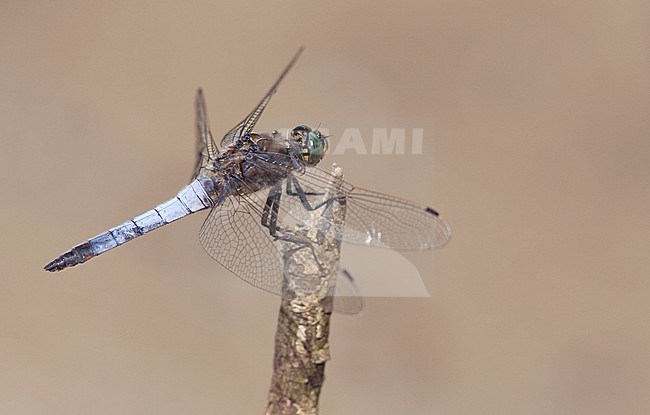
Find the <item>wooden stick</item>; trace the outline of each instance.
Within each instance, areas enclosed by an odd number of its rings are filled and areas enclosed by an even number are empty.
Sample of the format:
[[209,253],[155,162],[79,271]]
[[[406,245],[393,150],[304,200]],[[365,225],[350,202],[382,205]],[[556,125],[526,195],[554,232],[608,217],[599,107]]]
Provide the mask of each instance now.
[[314,212],[306,223],[294,227],[290,232],[293,238],[304,243],[284,243],[284,262],[283,293],[276,332],[274,368],[266,411],[266,415],[316,415],[318,411],[318,399],[324,379],[325,362],[330,359],[328,338],[330,317],[332,312],[335,284],[339,269],[340,246],[345,215],[345,204],[338,199],[342,172],[340,168],[333,166],[334,181],[332,194],[326,197],[334,197],[333,202],[325,207]]

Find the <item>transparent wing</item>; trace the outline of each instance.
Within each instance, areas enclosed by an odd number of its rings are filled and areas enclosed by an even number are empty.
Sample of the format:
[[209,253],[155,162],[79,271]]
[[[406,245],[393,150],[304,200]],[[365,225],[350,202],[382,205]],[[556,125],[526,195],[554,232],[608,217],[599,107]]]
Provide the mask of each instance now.
[[412,202],[362,188],[354,188],[347,196],[348,206],[344,236],[344,240],[352,243],[375,246],[387,246],[397,250],[415,250],[419,251],[441,247],[447,243],[451,236],[451,228],[432,208],[419,205]]
[[280,83],[298,59],[305,48],[301,47],[296,53],[272,86],[268,92],[251,112],[251,113],[232,129],[225,134],[221,141],[221,148],[225,148],[233,143],[235,139],[251,132],[268,104],[271,98],[276,91]]
[[225,199],[223,204],[214,208],[206,219],[200,231],[199,239],[206,252],[219,263],[242,279],[254,286],[277,295],[281,295],[281,285],[283,269],[281,252],[272,239],[267,228],[263,227],[261,223],[261,214],[257,205],[244,196],[235,196]]
[[333,299],[333,304],[334,310],[341,314],[353,315],[357,315],[363,310],[363,302],[361,294],[350,273],[346,269],[341,269],[337,277],[335,291],[335,295]]
[[[451,230],[448,224],[442,220],[434,209],[389,195],[357,187],[343,180],[340,191],[345,195],[347,205],[344,235],[344,241],[368,246],[389,247],[397,250],[418,251],[436,248],[445,245],[451,237]],[[292,181],[292,177],[297,181],[290,190],[284,192],[281,207],[299,221],[304,221],[308,212],[305,201],[312,207],[325,204],[334,182],[331,174],[314,167],[307,167],[304,173],[296,172],[290,173],[286,180]],[[276,163],[289,156],[275,155],[270,161],[260,160],[260,166],[264,163]],[[290,165],[285,160],[284,165]]]
[[[256,287],[277,295],[281,295],[283,268],[283,255],[278,241],[271,237],[269,229],[263,226],[261,205],[265,202],[265,190],[251,195],[233,196],[214,208],[204,222],[198,238],[206,252],[219,263],[245,281]],[[342,314],[355,315],[360,313],[363,303],[358,289],[348,271],[341,271],[337,277],[337,284],[333,301],[335,311]],[[278,218],[278,226],[285,227],[280,217]]]
[[198,88],[195,101],[196,121],[196,139],[197,159],[192,180],[198,177],[207,177],[210,171],[205,168],[208,164],[209,160],[213,159],[218,151],[209,126],[205,102],[202,90]]

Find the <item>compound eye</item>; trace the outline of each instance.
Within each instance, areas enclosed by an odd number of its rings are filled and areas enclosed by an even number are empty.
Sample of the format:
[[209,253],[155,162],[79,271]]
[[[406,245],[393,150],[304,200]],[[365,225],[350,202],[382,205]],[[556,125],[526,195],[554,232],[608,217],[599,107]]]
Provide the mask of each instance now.
[[308,127],[304,125],[300,125],[293,129],[291,133],[291,137],[297,141],[301,140],[309,134],[312,130]]
[[310,131],[307,136],[307,140],[303,148],[303,160],[308,164],[313,166],[317,164],[323,157],[327,149],[328,145],[326,138],[322,136],[319,132],[312,132]]

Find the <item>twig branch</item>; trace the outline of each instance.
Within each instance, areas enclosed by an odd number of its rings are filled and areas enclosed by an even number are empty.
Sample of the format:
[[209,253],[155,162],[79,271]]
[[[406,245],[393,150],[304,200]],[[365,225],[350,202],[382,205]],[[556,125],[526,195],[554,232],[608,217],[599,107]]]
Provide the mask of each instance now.
[[[345,214],[345,204],[340,202],[339,194],[329,194],[333,201],[322,210],[317,210],[305,224],[297,225],[290,233],[293,238],[301,243],[285,243],[284,248],[285,267],[283,281],[283,293],[276,332],[274,368],[266,411],[266,415],[314,415],[318,413],[318,399],[324,379],[324,366],[330,356],[328,338],[330,316],[332,312],[335,284],[339,269],[340,246]],[[342,170],[334,165],[333,171],[336,182],[342,179]],[[333,189],[339,189],[338,183],[334,183]]]

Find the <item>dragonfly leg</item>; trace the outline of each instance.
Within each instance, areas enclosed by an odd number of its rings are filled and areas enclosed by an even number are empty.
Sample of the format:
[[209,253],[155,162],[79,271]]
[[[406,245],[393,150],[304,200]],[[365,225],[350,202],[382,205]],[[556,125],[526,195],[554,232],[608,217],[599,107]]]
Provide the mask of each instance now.
[[294,196],[300,196],[300,194],[296,191],[292,190],[291,185],[293,182],[297,182],[297,183],[293,185],[298,189],[300,189],[301,193],[305,195],[306,196],[321,196],[325,194],[324,192],[306,192],[304,191],[295,177],[292,177],[291,180],[287,181],[286,191],[287,195]]
[[322,274],[327,274],[325,269],[318,259],[317,255],[314,248],[312,244],[298,238],[294,238],[287,236],[285,236],[281,239],[298,245],[294,248],[286,250],[287,255],[292,255],[294,253],[303,249],[309,249],[313,258],[314,258],[315,262],[319,269]]
[[280,239],[277,233],[278,227],[277,222],[281,193],[281,189],[279,185],[275,185],[269,192],[262,214],[261,222],[262,226],[268,228],[271,236],[277,239]]
[[[332,203],[336,198],[333,197],[312,206],[307,197],[308,196],[320,195],[324,195],[324,193],[316,192],[305,192],[299,182],[295,177],[291,177],[287,182],[286,191],[287,195],[292,196],[297,196],[300,200],[304,208],[310,211],[316,210],[324,206]],[[295,190],[290,189],[292,183],[295,189]]]
[[[304,249],[309,249],[311,252],[313,257],[317,258],[313,245],[308,241],[305,240],[290,233],[284,232],[281,234],[277,231],[282,229],[277,224],[281,196],[282,192],[281,184],[278,183],[270,190],[263,210],[261,223],[264,227],[268,228],[271,236],[277,240],[292,243],[297,246],[287,251],[291,253]],[[325,272],[321,264],[316,261],[321,272]]]

